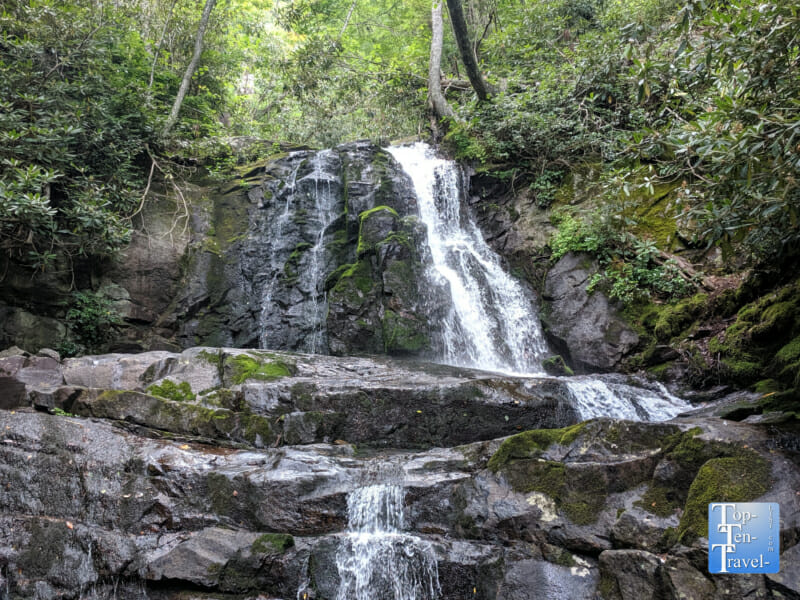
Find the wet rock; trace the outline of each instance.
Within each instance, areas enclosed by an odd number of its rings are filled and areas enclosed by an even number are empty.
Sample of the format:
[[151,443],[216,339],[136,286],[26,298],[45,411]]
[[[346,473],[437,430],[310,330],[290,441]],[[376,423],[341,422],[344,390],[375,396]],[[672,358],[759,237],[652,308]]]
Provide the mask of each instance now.
[[576,369],[586,372],[612,370],[639,342],[638,335],[625,323],[615,307],[602,292],[596,290],[590,294],[587,290],[591,276],[598,271],[598,264],[586,254],[566,253],[547,274],[543,298],[546,303],[542,316],[546,334],[559,352],[563,354]]
[[780,571],[776,573],[767,574],[766,577],[769,588],[789,598],[796,597],[800,597],[800,545],[795,544],[791,547],[783,551],[780,557]]
[[663,586],[659,576],[663,560],[649,552],[638,550],[608,550],[600,554],[599,562],[601,578],[601,592],[605,600],[640,600],[644,598],[658,599],[664,597]]
[[595,597],[595,590],[597,583],[597,573],[584,566],[563,566],[540,560],[524,560],[510,564],[497,595],[498,600],[535,600],[542,597],[554,600],[589,600]]

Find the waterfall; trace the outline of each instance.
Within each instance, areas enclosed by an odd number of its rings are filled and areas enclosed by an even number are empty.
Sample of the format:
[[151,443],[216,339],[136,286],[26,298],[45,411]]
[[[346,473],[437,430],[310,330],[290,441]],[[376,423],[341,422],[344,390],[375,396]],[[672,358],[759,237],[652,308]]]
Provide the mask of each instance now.
[[332,178],[326,175],[322,167],[325,158],[332,155],[332,150],[322,150],[315,155],[313,178],[314,182],[314,204],[317,226],[316,238],[312,247],[308,250],[299,276],[301,288],[309,289],[313,299],[309,304],[308,322],[312,324],[312,334],[307,349],[311,353],[320,352],[323,348],[327,302],[323,286],[325,275],[326,257],[325,236],[330,226],[338,216],[338,199],[331,188]]
[[[286,309],[276,299],[280,291],[286,296],[287,287],[302,295],[303,300],[296,303],[287,316],[297,325],[298,339],[289,346],[293,349],[313,353],[326,352],[325,324],[327,308],[327,298],[323,288],[325,277],[331,266],[327,244],[331,226],[341,214],[343,208],[338,171],[338,156],[335,151],[329,149],[313,153],[302,151],[292,153],[289,157],[295,164],[286,185],[274,201],[283,204],[277,217],[267,224],[264,236],[269,242],[269,271],[262,295],[259,340],[262,348],[284,348],[285,342],[276,338],[274,324]],[[291,248],[287,243],[288,239],[303,240]],[[309,170],[301,176],[303,169]]]
[[[527,290],[504,270],[499,257],[489,248],[475,222],[463,207],[464,186],[461,170],[455,162],[437,157],[433,149],[422,143],[388,149],[412,180],[418,199],[420,218],[426,225],[432,262],[428,275],[434,285],[444,286],[448,290],[451,306],[443,324],[443,363],[507,372],[517,375],[541,375],[540,360],[547,350],[539,323],[537,310]],[[616,380],[614,376],[581,377],[566,378],[566,384],[582,419],[605,416],[635,420],[657,421],[671,418],[690,408],[686,402],[672,395],[662,386],[640,387]]]
[[539,362],[546,349],[533,301],[525,288],[505,271],[498,256],[489,248],[476,224],[467,211],[462,209],[463,184],[461,171],[457,163],[437,157],[430,147],[421,142],[408,146],[392,147],[388,149],[412,180],[417,195],[421,220],[427,225],[432,262],[428,275],[433,283],[450,288],[451,307],[443,325],[443,361],[450,364],[517,373],[541,372]]
[[405,525],[403,501],[405,492],[401,486],[390,484],[379,484],[358,488],[348,495],[348,529],[341,542],[337,554],[337,564],[340,580],[336,600],[432,600],[440,596],[437,563],[431,544],[415,536],[403,533]]
[[577,410],[582,420],[600,417],[607,417],[637,421],[661,421],[670,419],[691,408],[685,401],[673,395],[660,383],[652,384],[648,387],[631,385],[619,380],[620,376],[603,375],[601,376],[579,376],[567,378],[566,384],[574,401]]

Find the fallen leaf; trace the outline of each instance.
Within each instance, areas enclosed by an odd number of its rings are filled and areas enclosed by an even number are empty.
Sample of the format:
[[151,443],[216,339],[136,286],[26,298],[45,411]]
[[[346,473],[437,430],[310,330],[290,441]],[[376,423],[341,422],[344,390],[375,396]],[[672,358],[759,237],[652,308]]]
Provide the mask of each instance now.
[[185,450],[189,449],[191,447],[187,444],[184,444],[180,446],[180,449]]

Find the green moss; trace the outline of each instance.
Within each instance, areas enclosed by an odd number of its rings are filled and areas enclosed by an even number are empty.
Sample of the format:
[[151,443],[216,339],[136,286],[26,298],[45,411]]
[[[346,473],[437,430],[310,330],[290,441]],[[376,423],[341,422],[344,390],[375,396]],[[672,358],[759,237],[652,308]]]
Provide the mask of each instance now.
[[738,311],[735,322],[728,327],[724,333],[709,341],[709,351],[719,356],[723,374],[743,385],[749,385],[766,378],[774,379],[784,388],[796,386],[800,381],[800,282],[795,282],[744,306]]
[[578,437],[585,427],[586,422],[559,429],[546,429],[532,430],[517,434],[506,439],[490,459],[487,466],[491,470],[496,472],[502,467],[512,461],[522,459],[538,458],[547,448],[553,444],[570,445]]
[[694,321],[702,315],[708,304],[708,296],[704,294],[697,294],[674,305],[666,305],[659,312],[653,327],[653,332],[657,340],[666,342],[677,336],[687,329]]
[[293,536],[289,534],[273,533],[268,533],[262,535],[255,540],[251,547],[251,552],[259,554],[268,554],[283,553],[295,545]]
[[708,537],[708,504],[712,502],[746,502],[754,500],[768,491],[770,484],[770,464],[754,451],[744,451],[739,456],[711,459],[701,467],[691,485],[678,532],[682,539],[688,536]]
[[225,361],[226,365],[231,368],[231,381],[235,384],[239,384],[252,379],[266,381],[270,381],[275,379],[292,375],[294,368],[291,364],[278,360],[268,361],[250,354],[240,354],[232,357],[228,357]]
[[573,555],[568,551],[562,548],[558,548],[557,554],[553,558],[552,562],[559,565],[566,567],[572,567],[577,565]]
[[222,363],[223,357],[221,352],[210,352],[204,350],[198,353],[197,357],[205,361],[214,366],[221,367]]
[[386,310],[382,322],[385,352],[392,354],[402,354],[415,353],[430,347],[430,341],[427,335],[428,326],[425,322],[399,315],[391,310]]
[[372,250],[374,246],[366,240],[363,234],[364,223],[372,216],[381,212],[386,212],[398,220],[399,216],[398,214],[392,207],[381,205],[364,211],[359,214],[359,231],[357,249],[357,254],[360,256]]
[[676,498],[673,490],[659,485],[652,485],[646,491],[642,498],[633,504],[638,506],[651,513],[661,517],[670,517],[683,504]]
[[283,268],[284,274],[284,282],[291,285],[293,283],[297,281],[298,274],[297,269],[302,258],[306,251],[313,247],[311,243],[301,242],[294,249],[285,263]]
[[556,355],[542,360],[542,367],[546,373],[557,376],[564,375],[570,376],[574,375],[574,371],[568,366],[561,355]]
[[190,402],[196,400],[196,395],[192,392],[190,384],[185,381],[178,384],[169,379],[165,379],[161,384],[149,386],[146,390],[149,394],[170,400]]
[[242,437],[250,444],[260,447],[264,447],[272,441],[273,437],[270,421],[266,416],[248,414],[250,415],[241,415],[240,420],[242,427]]
[[339,272],[338,279],[332,288],[332,302],[339,301],[344,301],[352,305],[360,305],[364,300],[366,295],[371,292],[375,284],[372,277],[372,273],[370,265],[367,260],[360,260],[357,262],[349,265],[345,265],[336,271]]

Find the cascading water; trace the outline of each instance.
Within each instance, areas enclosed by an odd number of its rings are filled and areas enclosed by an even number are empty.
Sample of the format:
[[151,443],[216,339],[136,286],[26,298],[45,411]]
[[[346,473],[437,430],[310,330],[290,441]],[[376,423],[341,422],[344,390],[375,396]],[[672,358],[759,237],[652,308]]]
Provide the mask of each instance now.
[[[523,286],[504,271],[499,258],[487,245],[474,221],[462,207],[462,175],[457,163],[436,156],[434,151],[424,143],[388,148],[413,181],[418,198],[420,217],[427,226],[432,262],[429,275],[432,280],[448,287],[452,305],[443,325],[443,363],[508,372],[519,375],[541,375],[540,360],[547,350],[535,306]],[[657,386],[653,389],[640,388],[608,377],[585,377],[567,378],[566,384],[582,419],[606,416],[636,420],[667,420],[688,409],[687,403]]]
[[308,352],[315,353],[322,351],[325,331],[324,325],[326,302],[325,293],[323,289],[325,262],[325,236],[330,226],[338,216],[338,200],[332,192],[332,179],[323,172],[322,165],[326,157],[333,153],[329,150],[323,150],[316,154],[313,174],[315,187],[314,192],[315,212],[318,225],[318,230],[314,244],[306,253],[305,266],[300,272],[300,283],[313,292],[313,301],[310,305],[309,323],[313,323],[313,330],[308,347]]
[[[333,150],[323,150],[315,153],[301,152],[292,153],[289,158],[297,162],[279,200],[284,202],[284,209],[269,223],[265,236],[272,244],[269,266],[270,272],[262,297],[260,344],[267,349],[282,346],[271,338],[273,332],[269,325],[274,315],[284,310],[275,300],[276,291],[281,288],[292,287],[304,296],[304,301],[297,302],[292,318],[303,327],[304,334],[292,349],[313,353],[326,351],[325,320],[327,301],[323,285],[330,266],[327,245],[330,227],[341,213],[342,203],[338,186],[338,157]],[[291,238],[303,240],[292,247],[286,247],[285,239],[290,231],[295,234]],[[310,168],[309,172],[300,176],[301,170]]]
[[404,492],[402,486],[390,484],[379,484],[358,488],[348,495],[348,529],[341,542],[337,554],[337,564],[340,580],[336,600],[432,600],[440,596],[437,563],[431,544],[417,537],[403,533],[405,523],[403,506]]
[[430,147],[421,142],[408,146],[392,147],[388,149],[412,180],[417,194],[421,220],[428,226],[428,238],[432,259],[432,266],[429,275],[434,282],[449,287],[451,306],[443,328],[444,362],[464,366],[517,373],[541,372],[539,362],[546,348],[532,300],[521,284],[505,272],[497,255],[488,247],[475,223],[462,208],[462,173],[456,162],[438,158]]

